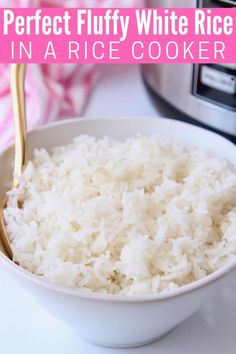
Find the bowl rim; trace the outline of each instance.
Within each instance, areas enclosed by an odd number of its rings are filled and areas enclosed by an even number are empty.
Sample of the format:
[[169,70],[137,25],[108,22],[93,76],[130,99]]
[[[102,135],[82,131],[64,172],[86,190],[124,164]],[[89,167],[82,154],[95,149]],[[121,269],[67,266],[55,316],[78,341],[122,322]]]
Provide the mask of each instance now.
[[[52,292],[73,297],[80,299],[94,301],[110,302],[129,303],[138,303],[162,301],[176,298],[202,288],[218,281],[236,269],[236,257],[221,268],[213,273],[203,278],[178,288],[161,293],[141,295],[129,295],[107,294],[96,292],[91,292],[84,290],[69,287],[57,284],[36,275],[18,266],[0,251],[0,263],[5,270],[17,277],[21,277],[26,281],[31,281],[34,285]],[[87,121],[88,122],[92,122],[100,120],[107,121],[130,120],[134,121],[147,120],[158,123],[163,122],[168,122],[168,124],[183,126],[187,126],[191,129],[199,132],[203,131],[207,134],[213,136],[232,147],[236,150],[236,146],[232,142],[221,136],[209,130],[187,123],[167,118],[153,117],[123,117],[101,118],[98,117],[88,118],[79,117],[81,118],[76,118],[66,119],[50,123],[33,129],[28,132],[30,134],[60,125],[66,125],[71,123]],[[4,149],[0,151],[0,156],[4,155],[9,150],[13,147],[13,143],[7,145]]]

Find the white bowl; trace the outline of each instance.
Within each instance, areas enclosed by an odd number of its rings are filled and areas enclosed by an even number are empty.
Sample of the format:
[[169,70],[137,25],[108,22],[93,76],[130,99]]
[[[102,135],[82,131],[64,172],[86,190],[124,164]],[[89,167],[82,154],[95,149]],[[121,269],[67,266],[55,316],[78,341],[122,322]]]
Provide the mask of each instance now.
[[[228,276],[236,267],[236,260],[213,274],[203,279],[165,294],[129,297],[124,296],[93,294],[81,295],[78,290],[71,289],[53,284],[39,278],[22,269],[9,260],[5,255],[1,244],[0,263],[0,268],[12,277],[33,295],[38,303],[46,310],[71,326],[80,336],[86,340],[100,345],[116,347],[129,347],[142,345],[154,341],[167,333],[187,318],[207,302],[209,298],[223,289],[224,283],[228,281]],[[109,120],[97,119],[76,119],[64,121],[35,130],[29,133],[29,144],[31,153],[35,147],[50,148],[54,146],[67,143],[75,136],[82,134],[87,134],[101,137],[105,135],[118,139],[125,139],[139,133],[146,136],[155,135],[163,137],[176,138],[186,143],[200,146],[228,159],[236,166],[236,146],[222,137],[208,131],[183,123],[166,119],[113,119]],[[8,147],[0,156],[0,197],[2,197],[5,191],[3,186],[5,182],[10,180],[12,175],[11,167],[13,155],[13,147]]]

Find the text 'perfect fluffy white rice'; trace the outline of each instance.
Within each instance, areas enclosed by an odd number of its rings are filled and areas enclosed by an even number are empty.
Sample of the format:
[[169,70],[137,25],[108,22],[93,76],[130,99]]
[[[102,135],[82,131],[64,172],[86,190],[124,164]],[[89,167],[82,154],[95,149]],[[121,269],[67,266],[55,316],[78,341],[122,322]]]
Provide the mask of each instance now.
[[[18,187],[9,192],[9,202],[4,214],[13,249],[14,259],[22,267],[35,274],[60,284],[89,291],[116,294],[145,294],[162,292],[176,288],[204,277],[222,267],[236,255],[236,173],[227,161],[202,150],[186,147],[180,143],[154,138],[138,137],[121,142],[105,138],[100,140],[87,136],[79,136],[69,145],[56,148],[50,154],[44,149],[36,150],[33,161],[29,163],[21,179]],[[24,202],[21,209],[18,201]]]

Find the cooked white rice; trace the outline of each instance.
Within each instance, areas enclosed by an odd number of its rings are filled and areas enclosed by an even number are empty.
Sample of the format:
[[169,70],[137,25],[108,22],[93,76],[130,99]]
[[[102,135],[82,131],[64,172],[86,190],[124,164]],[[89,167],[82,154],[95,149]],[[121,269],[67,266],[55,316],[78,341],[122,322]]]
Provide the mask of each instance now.
[[184,147],[181,143],[151,138],[139,137],[120,142],[106,138],[100,140],[87,136],[79,136],[70,145],[55,148],[50,155],[45,149],[36,150],[33,161],[29,163],[21,179],[19,186],[9,193],[9,202],[5,214],[8,230],[12,243],[14,259],[20,266],[37,275],[60,284],[89,291],[116,294],[148,294],[166,291],[179,287],[211,274],[235,257],[236,251],[236,175],[232,166],[225,160],[196,148]]

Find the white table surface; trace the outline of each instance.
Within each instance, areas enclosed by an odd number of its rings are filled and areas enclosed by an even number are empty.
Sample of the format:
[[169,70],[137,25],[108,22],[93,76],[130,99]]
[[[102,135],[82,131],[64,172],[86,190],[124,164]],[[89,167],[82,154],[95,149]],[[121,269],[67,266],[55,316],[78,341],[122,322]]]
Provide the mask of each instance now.
[[[65,325],[48,314],[36,304],[31,299],[26,292],[15,284],[0,270],[0,354],[201,354],[236,354],[236,274],[232,274],[232,282],[221,296],[216,296],[212,301],[177,328],[170,334],[155,344],[138,349],[120,350],[100,348],[84,342],[71,333]],[[110,67],[102,67],[103,76],[91,98],[85,113],[86,116],[156,116],[162,113],[162,109],[156,110],[150,102],[142,83],[137,66]]]

